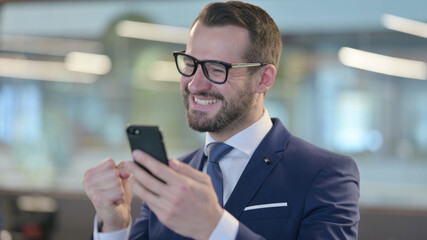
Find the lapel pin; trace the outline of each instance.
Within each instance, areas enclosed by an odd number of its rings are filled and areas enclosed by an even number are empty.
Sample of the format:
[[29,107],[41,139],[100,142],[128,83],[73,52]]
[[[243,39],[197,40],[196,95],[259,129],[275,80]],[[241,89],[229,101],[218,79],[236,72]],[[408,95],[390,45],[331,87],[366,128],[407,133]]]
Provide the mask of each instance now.
[[264,161],[267,165],[270,165],[271,163],[271,161],[266,157],[265,156]]

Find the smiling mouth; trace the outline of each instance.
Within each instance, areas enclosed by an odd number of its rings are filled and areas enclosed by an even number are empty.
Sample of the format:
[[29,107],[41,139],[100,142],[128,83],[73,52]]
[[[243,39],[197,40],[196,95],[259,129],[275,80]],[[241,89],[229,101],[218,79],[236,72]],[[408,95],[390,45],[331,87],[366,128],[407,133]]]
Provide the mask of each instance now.
[[204,105],[203,106],[214,104],[220,101],[220,100],[215,99],[209,100],[205,100],[199,99],[196,97],[194,97],[195,104],[196,103],[200,105]]

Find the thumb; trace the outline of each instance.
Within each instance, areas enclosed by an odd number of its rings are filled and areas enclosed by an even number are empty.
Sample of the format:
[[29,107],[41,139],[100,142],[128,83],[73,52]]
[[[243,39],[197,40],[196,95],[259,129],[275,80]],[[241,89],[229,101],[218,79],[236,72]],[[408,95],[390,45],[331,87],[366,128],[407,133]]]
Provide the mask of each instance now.
[[120,162],[117,166],[117,170],[118,169],[120,173],[120,177],[123,179],[125,179],[129,178],[131,174],[129,168],[129,164],[128,162],[131,162],[129,161],[127,162]]
[[205,183],[209,183],[210,178],[205,177],[207,176],[207,175],[200,171],[195,169],[187,164],[180,161],[174,158],[170,158],[169,161],[169,166],[177,172],[186,176],[199,182]]
[[129,176],[130,178],[131,174],[129,170],[129,163],[130,161],[126,162],[120,162],[117,166],[117,168],[120,172],[121,181],[124,193],[124,194],[123,198],[118,201],[115,202],[115,204],[119,204],[123,203],[130,204],[132,200],[132,190],[131,185],[129,181]]

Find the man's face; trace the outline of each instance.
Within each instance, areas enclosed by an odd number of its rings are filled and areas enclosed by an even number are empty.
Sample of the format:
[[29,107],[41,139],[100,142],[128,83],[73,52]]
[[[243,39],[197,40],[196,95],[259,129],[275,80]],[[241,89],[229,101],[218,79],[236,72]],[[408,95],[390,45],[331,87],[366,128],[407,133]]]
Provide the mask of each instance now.
[[[189,126],[195,130],[203,132],[218,132],[226,130],[228,127],[239,126],[235,124],[247,125],[247,121],[249,121],[254,100],[254,85],[246,68],[242,68],[230,69],[227,80],[224,84],[215,84],[209,81],[205,76],[200,65],[195,74],[190,77],[186,77],[182,76],[181,83],[181,92],[187,115],[187,119]],[[197,22],[190,32],[186,53],[200,60],[217,60],[230,63],[238,63],[247,62],[242,59],[243,53],[249,41],[248,31],[243,28],[231,25],[219,27],[208,27]]]

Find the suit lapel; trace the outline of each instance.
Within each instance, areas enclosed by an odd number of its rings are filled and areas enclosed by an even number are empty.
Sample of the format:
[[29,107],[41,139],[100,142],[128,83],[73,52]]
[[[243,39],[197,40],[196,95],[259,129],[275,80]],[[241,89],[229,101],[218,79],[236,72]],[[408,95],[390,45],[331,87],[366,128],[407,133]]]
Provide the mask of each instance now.
[[206,161],[206,156],[204,154],[203,148],[200,148],[200,149],[196,151],[193,157],[191,157],[190,161],[187,163],[194,168],[199,170],[202,171],[204,162]]
[[274,124],[272,128],[258,147],[249,161],[225,206],[225,209],[238,219],[245,208],[261,186],[264,181],[281,160],[280,152],[284,151],[285,146],[290,134],[278,120],[273,119]]

